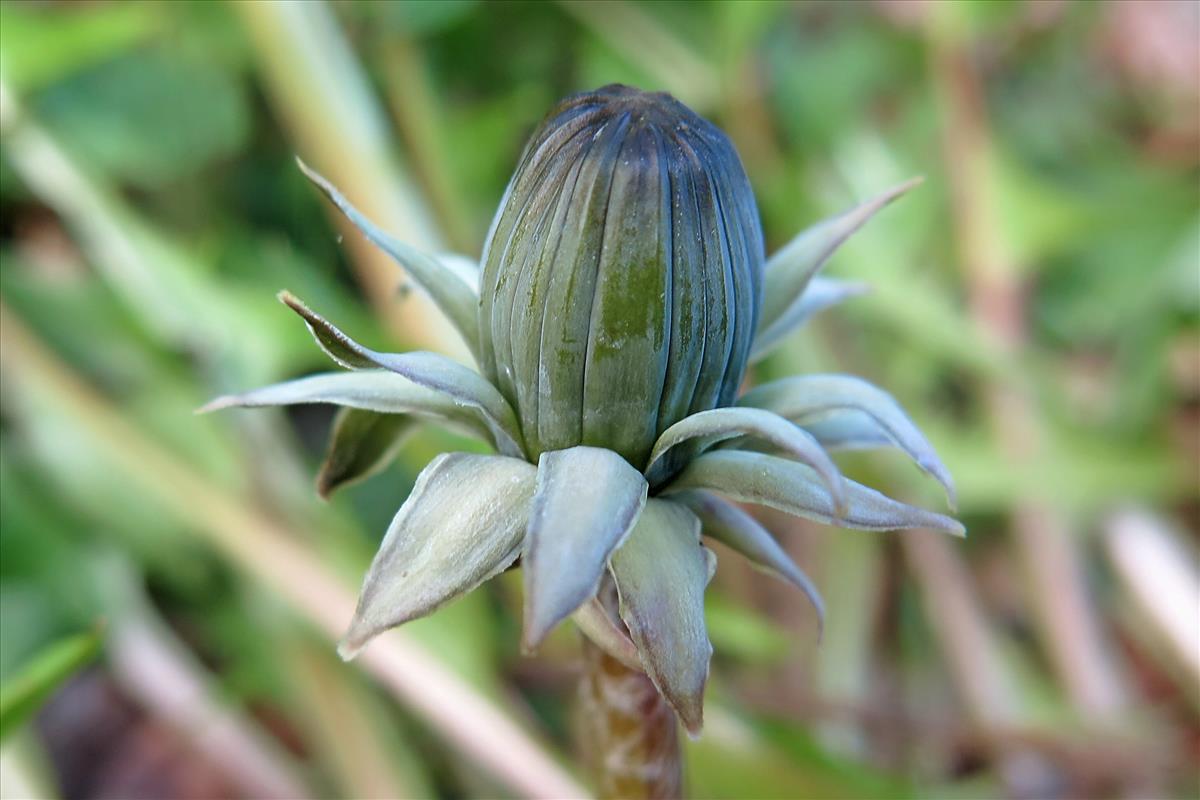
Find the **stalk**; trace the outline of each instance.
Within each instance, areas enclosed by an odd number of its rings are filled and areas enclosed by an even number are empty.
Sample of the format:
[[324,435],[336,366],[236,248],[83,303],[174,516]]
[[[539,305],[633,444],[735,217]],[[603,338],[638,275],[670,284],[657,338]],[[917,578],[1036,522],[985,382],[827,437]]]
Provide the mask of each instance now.
[[598,797],[628,800],[663,800],[682,797],[682,762],[677,720],[674,713],[645,674],[627,666],[582,636],[584,671],[580,695],[581,729],[585,758],[596,777]]
[[[626,800],[664,800],[683,797],[682,762],[678,723],[674,712],[646,674],[627,665],[595,644],[586,636],[581,636],[582,646],[583,674],[580,690],[580,736],[584,758],[595,778],[599,797]],[[616,587],[611,580],[606,580],[597,594],[614,621],[618,619]]]

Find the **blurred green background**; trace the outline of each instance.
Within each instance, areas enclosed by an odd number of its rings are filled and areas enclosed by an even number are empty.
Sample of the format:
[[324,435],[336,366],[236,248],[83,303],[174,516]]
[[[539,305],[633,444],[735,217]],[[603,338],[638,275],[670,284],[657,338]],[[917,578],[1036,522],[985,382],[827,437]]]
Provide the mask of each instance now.
[[[426,620],[384,636],[361,663],[342,665],[332,651],[365,564],[419,469],[437,451],[471,446],[443,431],[418,432],[388,471],[321,504],[311,486],[331,417],[326,408],[192,415],[209,397],[326,368],[321,354],[273,293],[291,288],[368,344],[460,351],[428,304],[318,197],[293,164],[302,155],[379,223],[417,246],[475,257],[526,134],[558,97],[613,81],[673,92],[732,136],[756,188],[770,251],[803,227],[917,173],[927,182],[866,227],[831,263],[827,274],[870,281],[875,291],[826,314],[755,370],[754,380],[800,371],[855,372],[892,391],[928,434],[958,481],[969,540],[848,532],[762,515],[825,593],[830,619],[820,647],[805,598],[724,555],[708,601],[715,655],[704,738],[688,744],[689,791],[698,798],[1196,797],[1200,790],[1200,467],[1200,5],[1191,2],[491,3],[442,2],[216,3],[0,2],[0,376],[0,789],[5,797],[518,797],[586,782],[571,737],[577,642],[565,625],[534,659],[519,655],[520,577],[510,573]],[[847,472],[892,494],[940,508],[942,500],[900,456],[881,452],[845,458]]]

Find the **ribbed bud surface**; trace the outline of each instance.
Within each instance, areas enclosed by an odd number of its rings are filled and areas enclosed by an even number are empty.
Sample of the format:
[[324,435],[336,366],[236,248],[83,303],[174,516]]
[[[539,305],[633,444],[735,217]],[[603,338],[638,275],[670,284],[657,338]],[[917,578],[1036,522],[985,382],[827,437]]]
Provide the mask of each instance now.
[[484,251],[480,317],[483,371],[516,408],[529,456],[582,444],[613,449],[640,470],[658,433],[689,414],[732,403],[745,369],[761,301],[763,241],[754,198],[738,156],[724,133],[669,96],[615,85],[564,99],[542,122],[527,145],[494,221]]

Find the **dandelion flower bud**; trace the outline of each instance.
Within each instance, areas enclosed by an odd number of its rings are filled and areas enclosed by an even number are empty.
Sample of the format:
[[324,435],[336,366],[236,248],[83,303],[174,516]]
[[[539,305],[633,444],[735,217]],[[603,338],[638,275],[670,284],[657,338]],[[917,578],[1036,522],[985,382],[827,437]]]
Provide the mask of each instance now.
[[530,139],[495,218],[485,247],[481,293],[480,336],[483,371],[516,410],[529,456],[582,444],[612,449],[641,469],[659,433],[690,414],[732,404],[747,364],[761,301],[763,238],[753,193],[733,145],[720,130],[668,95],[614,85],[567,98],[551,111]]

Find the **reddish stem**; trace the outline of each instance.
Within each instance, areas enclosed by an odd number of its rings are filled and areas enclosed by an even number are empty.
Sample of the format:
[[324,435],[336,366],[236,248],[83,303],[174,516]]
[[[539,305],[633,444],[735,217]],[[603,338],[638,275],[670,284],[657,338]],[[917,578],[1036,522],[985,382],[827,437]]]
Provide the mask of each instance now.
[[682,797],[682,762],[677,720],[674,713],[645,674],[626,666],[582,636],[584,673],[581,689],[581,728],[586,757],[597,778],[599,797],[627,800],[664,800]]

